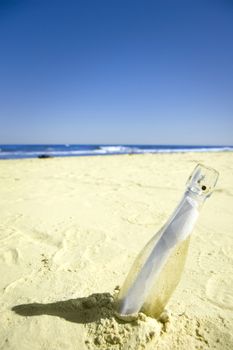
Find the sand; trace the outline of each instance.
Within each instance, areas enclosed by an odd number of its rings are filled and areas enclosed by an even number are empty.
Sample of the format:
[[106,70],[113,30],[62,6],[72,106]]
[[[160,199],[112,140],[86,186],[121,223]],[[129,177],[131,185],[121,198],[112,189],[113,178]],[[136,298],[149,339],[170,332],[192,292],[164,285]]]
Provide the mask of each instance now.
[[[91,350],[163,349],[233,349],[233,166],[233,152],[211,153],[166,154],[17,160],[0,160],[0,349],[47,349],[51,350],[66,349]],[[181,197],[188,176],[198,162],[216,168],[220,173],[217,189],[204,205],[198,222],[192,235],[188,258],[181,281],[167,306],[168,315],[162,322],[140,314],[139,319],[127,324],[115,318],[113,296],[117,292],[138,252],[156,231],[163,225]]]

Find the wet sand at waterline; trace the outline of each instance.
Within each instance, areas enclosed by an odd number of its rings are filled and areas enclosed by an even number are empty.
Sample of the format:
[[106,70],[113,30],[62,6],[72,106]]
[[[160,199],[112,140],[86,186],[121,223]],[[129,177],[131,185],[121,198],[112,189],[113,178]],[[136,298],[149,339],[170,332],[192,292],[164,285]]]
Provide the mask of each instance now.
[[[40,350],[75,349],[81,350],[134,349],[222,349],[233,349],[233,278],[232,273],[233,255],[233,152],[210,153],[159,154],[38,159],[4,160],[0,162],[0,349]],[[138,320],[131,323],[124,323],[115,318],[113,298],[138,253],[149,239],[165,222],[179,201],[184,191],[186,180],[198,162],[219,170],[220,175],[216,190],[204,205],[192,236],[185,268],[181,281],[167,306],[169,317],[163,323],[141,314]]]

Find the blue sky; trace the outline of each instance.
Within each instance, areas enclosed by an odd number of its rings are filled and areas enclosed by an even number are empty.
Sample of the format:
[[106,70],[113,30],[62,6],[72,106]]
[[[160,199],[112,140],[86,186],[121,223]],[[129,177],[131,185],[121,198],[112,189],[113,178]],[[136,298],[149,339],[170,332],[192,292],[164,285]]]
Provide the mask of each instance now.
[[231,0],[176,0],[140,0],[66,0],[0,0],[0,143],[76,143],[175,144],[233,144],[233,4]]

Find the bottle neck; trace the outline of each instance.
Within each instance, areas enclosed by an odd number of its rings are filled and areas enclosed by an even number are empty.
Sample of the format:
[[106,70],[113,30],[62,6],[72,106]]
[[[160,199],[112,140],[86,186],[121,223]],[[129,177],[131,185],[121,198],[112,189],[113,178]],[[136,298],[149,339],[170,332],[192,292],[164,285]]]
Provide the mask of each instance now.
[[187,188],[184,194],[183,198],[187,197],[194,201],[197,205],[197,208],[200,210],[202,207],[207,197],[199,194],[193,191],[189,188]]

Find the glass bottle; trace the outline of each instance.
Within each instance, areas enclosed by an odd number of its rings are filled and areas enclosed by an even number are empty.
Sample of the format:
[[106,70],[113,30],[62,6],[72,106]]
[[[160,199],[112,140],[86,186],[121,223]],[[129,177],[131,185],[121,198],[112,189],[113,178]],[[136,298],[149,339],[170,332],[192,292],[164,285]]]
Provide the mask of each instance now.
[[140,310],[149,316],[157,318],[159,317],[180,280],[187,254],[190,240],[190,236],[197,219],[203,203],[211,194],[216,184],[218,177],[218,172],[211,168],[198,164],[187,181],[185,193],[175,210],[162,228],[155,234],[138,255],[117,297],[117,311],[119,316],[126,319],[137,314]]

